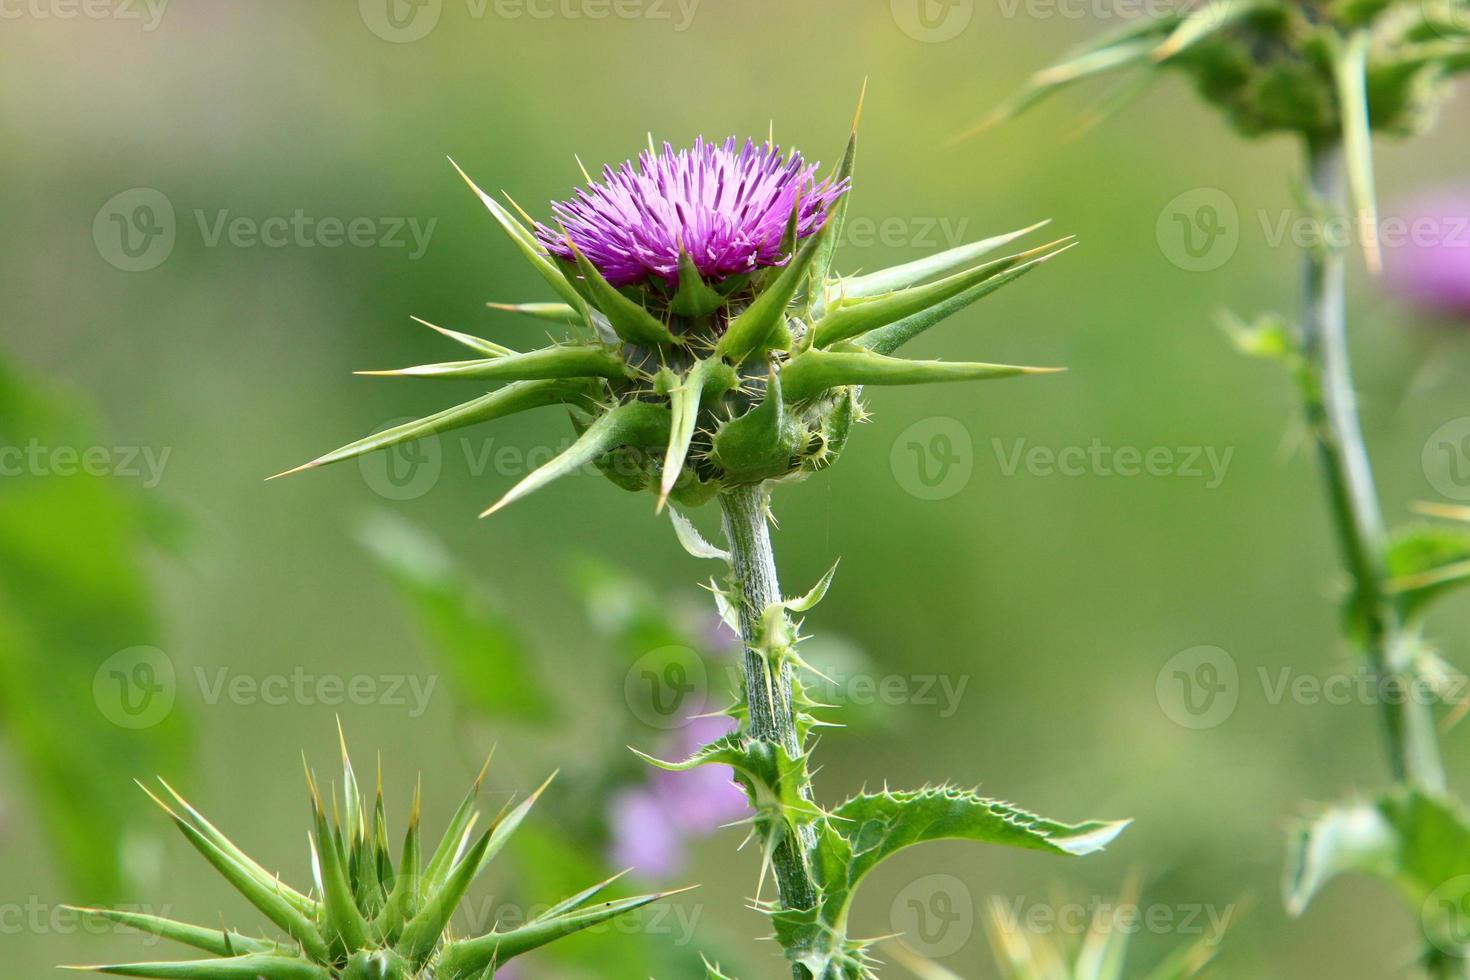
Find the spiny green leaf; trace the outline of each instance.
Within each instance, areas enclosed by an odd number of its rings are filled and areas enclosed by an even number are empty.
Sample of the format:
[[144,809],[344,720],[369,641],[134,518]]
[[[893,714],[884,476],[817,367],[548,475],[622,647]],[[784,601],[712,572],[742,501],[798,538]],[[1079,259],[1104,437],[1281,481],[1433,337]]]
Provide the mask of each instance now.
[[[218,849],[244,868],[259,881],[270,885],[295,907],[308,916],[315,916],[318,907],[315,901],[283,883],[237,846],[221,831],[208,820],[161,776],[156,780],[173,799],[196,830]],[[157,798],[145,788],[146,793],[157,802]],[[172,809],[165,806],[165,811],[174,816]]]
[[437,363],[392,370],[359,371],[355,374],[366,376],[415,377],[460,380],[469,379],[514,381],[595,377],[611,379],[622,379],[631,376],[631,369],[616,353],[600,345],[559,345],[524,353],[510,353],[486,359]]
[[669,513],[677,539],[687,553],[696,558],[730,561],[730,554],[707,541],[694,525],[683,515],[671,507]]
[[1010,268],[943,302],[893,323],[870,332],[857,339],[858,344],[880,354],[891,354],[904,344],[956,313],[1063,253],[1073,246],[1069,245]]
[[595,461],[608,452],[625,445],[644,447],[662,444],[666,441],[671,422],[668,407],[648,402],[630,402],[609,410],[598,417],[567,450],[529,474],[480,516],[488,516],[557,479]]
[[312,921],[285,897],[281,885],[273,879],[261,880],[253,864],[242,863],[214,843],[192,824],[171,811],[162,801],[158,801],[190,843],[238,891],[271,921],[298,942],[315,958],[324,959],[327,954],[325,942]]
[[980,797],[972,792],[947,786],[914,791],[896,791],[855,796],[833,810],[837,830],[851,842],[854,857],[850,880],[853,884],[885,858],[911,845],[941,839],[962,839],[1082,857],[1103,850],[1132,822],[1128,820],[1067,824],[1045,819],[1002,801]]
[[418,913],[423,892],[421,873],[421,788],[416,784],[400,861],[400,872],[375,923],[376,930],[393,941],[397,940],[404,925]]
[[1382,877],[1392,877],[1396,870],[1397,833],[1379,807],[1366,803],[1331,807],[1293,831],[1289,845],[1284,891],[1285,906],[1290,915],[1299,916],[1318,892],[1329,880],[1349,871],[1358,871]]
[[724,972],[719,964],[711,964],[706,957],[704,964],[706,971],[706,976],[705,980],[735,980]]
[[1130,821],[1092,822],[1070,825],[1047,820],[1008,804],[949,787],[938,787],[918,791],[866,794],[851,798],[819,823],[815,869],[822,896],[818,909],[777,914],[778,929],[788,930],[793,941],[803,936],[820,960],[839,951],[853,897],[863,878],[881,862],[906,847],[937,840],[968,840],[1076,856],[1099,852],[1126,827]]
[[[312,839],[322,890],[321,909],[326,939],[342,953],[347,953],[362,947],[367,940],[368,927],[357,907],[340,836],[329,823],[322,800],[313,777],[307,774],[315,833]],[[356,790],[347,790],[348,834],[354,834],[353,819],[360,819]]]
[[447,879],[453,866],[459,859],[468,842],[470,833],[479,816],[477,800],[493,758],[493,752],[487,758],[468,791],[457,808],[440,842],[423,873],[420,894],[425,895],[439,889]]
[[788,610],[799,613],[808,611],[820,603],[828,592],[841,559],[837,559],[810,591],[800,597],[786,600],[783,606]]
[[559,772],[553,772],[527,799],[502,814],[494,823],[486,849],[482,855],[476,874],[481,871],[498,855],[555,778]]
[[111,909],[68,907],[91,918],[117,923],[135,930],[220,956],[235,956],[243,954],[268,952],[276,949],[277,943],[247,937],[234,932],[191,925],[151,915]]
[[975,125],[955,138],[952,142],[960,142],[1017,116],[1057,92],[1081,80],[1130,66],[1148,63],[1160,40],[1176,29],[1182,18],[1176,15],[1150,19],[1142,26],[1131,26],[1120,35],[1091,42],[1076,55],[1034,74],[1020,92]]
[[188,980],[332,980],[332,974],[328,969],[297,958],[281,956],[254,954],[230,959],[183,962],[148,963],[72,968],[105,974],[145,978]]
[[486,851],[490,844],[492,831],[486,831],[476,843],[449,872],[443,882],[432,889],[418,914],[405,926],[401,937],[395,947],[397,952],[417,966],[422,966],[437,948],[452,916],[470,885],[478,874]]
[[788,307],[807,274],[826,237],[831,234],[833,225],[830,217],[821,229],[810,236],[775,278],[745,310],[733,318],[715,346],[716,354],[737,365],[753,354],[767,347],[770,340],[784,325]]
[[1424,525],[1403,530],[1394,535],[1388,546],[1386,559],[1390,578],[1388,586],[1405,620],[1413,620],[1422,616],[1434,601],[1470,583],[1470,529],[1438,525]]
[[586,302],[552,261],[531,233],[502,205],[480,189],[451,158],[451,164],[484,204],[507,236],[538,273],[565,301],[575,311],[579,322],[591,326],[592,322]]
[[1075,243],[1075,239],[1065,238],[1032,250],[987,263],[935,282],[862,298],[840,298],[813,327],[815,333],[814,346],[826,348],[837,342],[896,322],[932,309],[1019,265],[1059,253]]
[[498,357],[516,353],[512,349],[485,339],[469,334],[453,330],[436,325],[418,317],[410,317],[415,321],[487,357]]
[[541,919],[555,918],[574,911],[580,908],[592,899],[625,876],[630,869],[619,872],[600,882],[578,892],[553,906],[536,918]]
[[273,479],[349,459],[432,435],[507,416],[538,407],[582,401],[589,397],[590,390],[587,383],[561,380],[516,382],[488,394],[427,417],[389,428],[342,447],[300,466],[276,475]]
[[[851,193],[850,187],[830,208],[828,220],[833,226],[833,233],[824,239],[812,263],[810,297],[815,302],[821,302],[823,289],[830,274],[838,244],[841,240]],[[866,78],[861,89],[851,126],[849,138],[842,158],[832,174],[832,180],[837,184],[853,179],[858,134],[866,93],[867,83]]]
[[1062,369],[966,362],[920,361],[889,357],[868,351],[833,351],[812,349],[793,356],[780,373],[781,388],[789,401],[800,401],[811,398],[831,388],[846,385],[901,385],[998,379],[1023,375],[1054,373]]
[[512,958],[673,895],[682,893],[674,891],[612,901],[595,907],[552,918],[539,919],[515,929],[491,933],[483,937],[453,942],[446,945],[438,961],[438,968],[444,980],[470,980],[489,964],[502,965]]
[[865,275],[842,280],[839,285],[841,295],[850,300],[876,296],[928,282],[970,269],[978,259],[1048,224],[1049,219],[1015,231],[962,245],[916,260]]
[[491,302],[486,304],[490,308],[502,311],[515,313],[533,318],[547,321],[577,325],[583,322],[577,310],[567,304],[555,303],[530,303],[508,304]]
[[668,327],[645,309],[613,287],[582,253],[568,235],[565,242],[572,250],[577,268],[581,274],[583,282],[598,309],[604,314],[615,332],[626,342],[645,345],[672,344],[681,342],[670,331]]
[[736,386],[736,375],[731,367],[715,357],[697,361],[667,394],[672,412],[668,446],[664,457],[660,483],[658,509],[663,508],[683,469],[695,430],[701,406],[707,398],[716,397]]

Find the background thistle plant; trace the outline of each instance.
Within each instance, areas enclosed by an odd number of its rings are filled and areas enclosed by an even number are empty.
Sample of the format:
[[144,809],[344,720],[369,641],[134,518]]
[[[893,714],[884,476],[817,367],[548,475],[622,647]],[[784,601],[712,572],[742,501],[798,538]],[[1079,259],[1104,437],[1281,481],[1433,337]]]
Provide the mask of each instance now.
[[161,791],[172,803],[147,790],[187,839],[226,880],[288,938],[265,939],[228,929],[212,929],[129,911],[84,908],[89,915],[203,951],[215,958],[192,961],[140,963],[79,968],[107,974],[147,978],[199,978],[203,980],[486,980],[512,958],[661,899],[664,893],[607,901],[598,898],[617,878],[591,886],[520,925],[475,936],[455,937],[450,922],[467,891],[513,835],[551,780],[516,806],[507,805],[481,833],[476,799],[489,767],[489,760],[451,819],[439,844],[429,853],[422,838],[419,793],[416,789],[401,850],[391,853],[381,776],[373,799],[362,794],[344,742],[342,746],[343,786],[341,797],[324,800],[314,773],[306,771],[313,825],[309,834],[314,888],[303,894],[261,867],[160,778]]
[[[1373,803],[1353,802],[1322,810],[1291,834],[1285,884],[1286,907],[1299,915],[1326,879],[1354,870],[1396,882],[1418,916],[1426,944],[1421,964],[1431,977],[1463,977],[1470,966],[1462,893],[1447,899],[1437,892],[1464,880],[1470,821],[1449,791],[1433,709],[1424,692],[1443,692],[1450,669],[1422,636],[1424,605],[1464,585],[1470,534],[1443,526],[1389,532],[1360,421],[1348,341],[1345,262],[1341,243],[1324,234],[1302,252],[1303,298],[1297,328],[1291,331],[1283,318],[1266,316],[1250,326],[1228,317],[1226,325],[1241,350],[1285,366],[1296,385],[1323,477],[1325,507],[1349,584],[1342,602],[1343,636],[1362,656],[1362,668],[1374,682],[1393,787]],[[1446,92],[1445,80],[1470,67],[1470,7],[1461,0],[1371,3],[1227,0],[1185,14],[1159,18],[1089,46],[1080,54],[1035,75],[1027,88],[992,118],[1005,118],[1074,81],[1129,66],[1178,67],[1192,75],[1203,98],[1217,106],[1248,136],[1289,132],[1300,141],[1306,170],[1298,201],[1319,231],[1347,218],[1357,227],[1370,269],[1381,270],[1372,134],[1408,135],[1421,131]]]
[[1180,70],[1191,78],[1202,98],[1220,108],[1243,135],[1296,134],[1321,154],[1331,155],[1345,148],[1356,215],[1369,263],[1375,270],[1381,266],[1370,134],[1408,136],[1423,131],[1435,118],[1453,77],[1470,69],[1470,7],[1462,0],[1424,0],[1417,2],[1330,0],[1207,0],[1189,11],[1150,19],[1084,46],[1076,55],[1035,74],[1027,87],[981,125],[989,125],[1020,112],[1056,91],[1095,76],[1131,68]]

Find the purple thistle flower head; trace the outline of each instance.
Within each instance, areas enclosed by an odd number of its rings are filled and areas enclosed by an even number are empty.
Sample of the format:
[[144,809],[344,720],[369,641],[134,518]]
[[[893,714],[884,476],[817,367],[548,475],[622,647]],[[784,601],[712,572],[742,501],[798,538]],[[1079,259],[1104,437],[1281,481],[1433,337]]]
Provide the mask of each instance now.
[[603,168],[603,180],[578,189],[573,200],[554,203],[551,210],[564,232],[537,223],[536,235],[549,252],[566,260],[574,259],[567,237],[613,286],[628,286],[654,276],[676,286],[681,246],[707,283],[785,263],[782,242],[794,208],[798,208],[797,239],[813,235],[825,223],[829,211],[847,190],[848,181],[816,180],[817,164],[807,164],[797,150],[784,155],[779,146],[747,140],[740,149],[733,135],[721,145],[697,139],[692,148],[677,151],[666,142],[661,153],[643,152],[636,161]]

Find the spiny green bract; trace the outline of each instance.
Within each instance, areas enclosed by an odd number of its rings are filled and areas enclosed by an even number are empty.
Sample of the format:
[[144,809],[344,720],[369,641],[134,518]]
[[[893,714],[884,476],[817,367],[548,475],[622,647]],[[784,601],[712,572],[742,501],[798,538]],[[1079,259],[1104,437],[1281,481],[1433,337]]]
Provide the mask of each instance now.
[[[370,373],[423,378],[509,382],[505,386],[443,412],[367,437],[297,468],[302,470],[537,407],[567,405],[579,437],[564,453],[527,475],[484,513],[488,514],[579,468],[593,464],[619,486],[694,505],[729,487],[799,477],[829,465],[843,449],[853,424],[865,418],[859,395],[864,386],[993,379],[1049,370],[998,364],[912,360],[891,356],[906,341],[1071,246],[1066,239],[996,260],[984,258],[1034,228],[964,245],[914,262],[860,276],[833,275],[832,261],[846,207],[846,195],[836,203],[821,229],[802,240],[796,231],[800,200],[787,227],[780,265],[708,282],[684,253],[676,286],[656,279],[614,288],[568,238],[569,260],[550,253],[504,205],[469,183],[510,240],[562,301],[492,306],[571,326],[574,339],[525,354],[461,332],[433,327],[478,354],[475,359]],[[856,148],[856,125],[833,179],[850,181]]]
[[489,762],[455,813],[440,843],[425,861],[420,834],[420,794],[416,791],[397,864],[390,850],[380,774],[375,802],[363,798],[343,743],[343,797],[333,800],[330,819],[313,773],[307,773],[313,827],[309,835],[315,888],[306,894],[289,887],[249,857],[160,778],[159,783],[174,805],[149,792],[206,860],[288,938],[258,939],[231,930],[199,927],[130,911],[84,908],[85,914],[207,952],[213,959],[84,967],[95,972],[136,977],[224,980],[488,980],[510,958],[657,901],[663,893],[601,902],[594,901],[617,877],[590,887],[518,926],[471,937],[452,937],[449,922],[469,887],[503,847],[540,796],[546,784],[517,806],[507,806],[478,837],[476,799]]

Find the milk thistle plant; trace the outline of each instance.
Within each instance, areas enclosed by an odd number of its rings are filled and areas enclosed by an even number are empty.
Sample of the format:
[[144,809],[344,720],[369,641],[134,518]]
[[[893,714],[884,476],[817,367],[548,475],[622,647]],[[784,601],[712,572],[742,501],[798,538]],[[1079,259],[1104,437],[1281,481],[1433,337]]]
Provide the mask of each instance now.
[[[1292,834],[1286,885],[1286,905],[1297,914],[1331,875],[1356,869],[1396,881],[1421,919],[1426,940],[1423,966],[1432,977],[1465,976],[1470,936],[1470,823],[1448,789],[1427,692],[1439,691],[1450,670],[1421,634],[1428,603],[1470,581],[1470,534],[1448,522],[1388,532],[1360,426],[1352,378],[1345,313],[1346,248],[1352,236],[1332,235],[1330,227],[1355,226],[1370,270],[1382,267],[1371,144],[1373,136],[1411,136],[1429,126],[1453,76],[1470,69],[1470,4],[1462,0],[1325,0],[1217,0],[1190,11],[1143,21],[1034,76],[1029,86],[988,121],[1000,120],[1081,79],[1124,69],[1179,69],[1246,136],[1290,133],[1302,147],[1305,175],[1300,204],[1324,231],[1302,254],[1303,306],[1295,331],[1275,316],[1253,323],[1227,322],[1242,350],[1284,363],[1295,380],[1323,474],[1325,503],[1350,583],[1343,601],[1343,630],[1377,687],[1392,788],[1376,801],[1347,803],[1327,810]],[[1458,516],[1430,506],[1430,515]]]
[[[685,516],[670,509],[678,538],[693,555],[727,562],[730,577],[714,589],[721,611],[743,640],[743,684],[728,712],[739,728],[683,760],[652,763],[677,772],[708,765],[730,766],[751,804],[750,833],[763,855],[756,892],[796,980],[852,980],[877,976],[869,942],[848,935],[849,913],[856,889],[873,867],[900,849],[934,839],[968,839],[1066,855],[1093,854],[1117,836],[1127,822],[1060,823],[951,785],[861,794],[836,805],[824,804],[811,783],[810,760],[823,706],[808,697],[799,621],[827,592],[832,572],[802,597],[789,598],[779,584],[768,524],[770,490],[833,464],[862,418],[865,387],[992,379],[1043,373],[1043,369],[998,364],[905,359],[894,354],[905,342],[1067,249],[1068,238],[998,259],[987,257],[1032,229],[989,238],[885,270],[849,276],[834,272],[833,259],[853,182],[857,120],[843,157],[829,175],[770,141],[697,142],[689,149],[650,145],[636,162],[606,168],[540,223],[469,184],[510,242],[553,290],[560,302],[517,304],[508,309],[568,325],[567,341],[524,354],[462,332],[437,328],[476,357],[376,374],[507,384],[435,415],[369,437],[307,463],[306,469],[540,406],[564,405],[579,436],[566,451],[519,481],[484,513],[489,514],[590,463],[621,487],[689,507],[714,499],[722,510],[725,548],[704,540]],[[775,879],[775,898],[761,898],[766,878]]]

